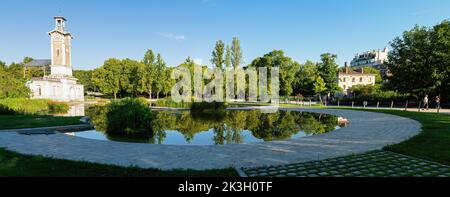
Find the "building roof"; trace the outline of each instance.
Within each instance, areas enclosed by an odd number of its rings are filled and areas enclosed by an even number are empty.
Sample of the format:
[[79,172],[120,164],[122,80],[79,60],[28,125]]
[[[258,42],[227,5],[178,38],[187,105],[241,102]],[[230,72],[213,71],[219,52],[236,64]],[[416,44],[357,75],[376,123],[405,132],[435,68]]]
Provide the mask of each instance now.
[[375,76],[375,74],[367,73],[363,73],[355,71],[351,71],[347,72],[339,72],[339,75],[360,75],[371,76]]
[[37,60],[32,60],[32,61],[24,65],[24,67],[40,67],[47,66],[51,65],[51,60],[49,59],[35,59]]
[[343,75],[358,75],[369,76],[373,76],[376,74],[366,73],[364,72],[364,68],[356,69],[358,70],[353,70],[349,68],[347,62],[346,62],[343,70],[339,71],[338,75],[340,76]]

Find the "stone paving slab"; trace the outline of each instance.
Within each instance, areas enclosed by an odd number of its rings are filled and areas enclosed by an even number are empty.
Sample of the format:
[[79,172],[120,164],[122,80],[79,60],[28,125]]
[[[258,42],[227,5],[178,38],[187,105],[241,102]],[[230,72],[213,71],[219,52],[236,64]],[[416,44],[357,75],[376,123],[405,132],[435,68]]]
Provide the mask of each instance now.
[[420,159],[402,155],[386,151],[373,151],[368,153],[341,157],[319,161],[315,161],[303,163],[255,168],[246,168],[240,169],[244,176],[257,177],[450,177],[450,167],[436,163]]
[[420,133],[421,125],[417,121],[397,116],[371,112],[336,109],[315,109],[287,108],[281,110],[292,110],[331,114],[347,118],[350,122],[349,126],[325,134],[289,140],[257,143],[226,145],[200,146],[155,145],[93,140],[75,137],[63,134],[27,136],[12,132],[0,132],[0,147],[4,147],[9,150],[25,154],[40,155],[64,159],[86,161],[124,166],[136,166],[144,168],[157,168],[165,170],[172,169],[193,169],[200,170],[233,167],[251,167],[281,165],[325,159],[377,150],[387,145],[401,142]]

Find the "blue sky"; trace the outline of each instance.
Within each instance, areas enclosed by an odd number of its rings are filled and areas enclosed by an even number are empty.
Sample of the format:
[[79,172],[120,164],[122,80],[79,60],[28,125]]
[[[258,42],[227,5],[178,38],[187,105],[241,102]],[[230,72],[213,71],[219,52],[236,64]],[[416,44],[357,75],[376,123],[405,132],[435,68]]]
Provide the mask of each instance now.
[[322,53],[328,52],[338,54],[338,63],[342,64],[346,61],[350,61],[356,53],[385,47],[394,38],[415,25],[432,26],[445,19],[450,19],[450,1],[446,0],[144,0],[38,0],[1,0],[0,5],[0,59],[8,63],[21,61],[24,56],[30,56],[36,58],[50,58],[49,38],[46,33],[53,28],[54,22],[52,17],[61,13],[68,19],[68,28],[74,36],[72,44],[74,69],[91,69],[101,66],[105,59],[110,57],[140,59],[148,47],[160,53],[170,66],[179,65],[189,56],[209,65],[210,55],[216,41],[222,40],[230,44],[232,37],[237,36],[241,41],[244,52],[245,63],[274,49],[283,49],[288,56],[302,63],[308,60],[317,61]]

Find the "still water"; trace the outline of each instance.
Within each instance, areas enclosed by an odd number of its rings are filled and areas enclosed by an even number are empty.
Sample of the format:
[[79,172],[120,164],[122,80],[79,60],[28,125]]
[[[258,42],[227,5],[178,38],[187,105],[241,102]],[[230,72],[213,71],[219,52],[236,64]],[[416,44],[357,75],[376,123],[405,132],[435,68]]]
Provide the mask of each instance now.
[[341,118],[331,115],[293,111],[278,111],[275,113],[264,113],[258,110],[227,110],[224,115],[219,118],[215,117],[204,117],[192,114],[190,111],[157,111],[155,120],[152,123],[152,127],[151,131],[138,134],[132,134],[112,135],[105,132],[106,116],[103,114],[86,114],[91,116],[91,121],[95,126],[96,130],[71,133],[78,137],[100,140],[140,143],[176,145],[214,145],[237,144],[281,140],[304,137],[326,133],[343,127],[347,123]]

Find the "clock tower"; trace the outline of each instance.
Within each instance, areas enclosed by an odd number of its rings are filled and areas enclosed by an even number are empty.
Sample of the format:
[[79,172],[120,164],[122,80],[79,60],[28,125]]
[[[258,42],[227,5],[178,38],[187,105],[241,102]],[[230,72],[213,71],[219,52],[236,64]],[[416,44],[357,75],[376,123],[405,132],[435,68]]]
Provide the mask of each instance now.
[[66,18],[59,16],[54,17],[55,23],[55,29],[49,32],[51,39],[51,77],[72,77],[71,51],[71,45],[72,35],[67,31],[66,26]]

